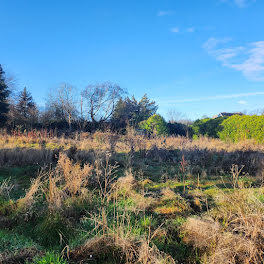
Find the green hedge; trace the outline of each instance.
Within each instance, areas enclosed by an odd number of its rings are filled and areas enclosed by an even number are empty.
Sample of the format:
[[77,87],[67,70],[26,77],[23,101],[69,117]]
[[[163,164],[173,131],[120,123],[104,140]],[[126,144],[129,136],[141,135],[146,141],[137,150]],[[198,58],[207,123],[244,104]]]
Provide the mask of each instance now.
[[199,119],[194,122],[192,126],[193,133],[196,137],[201,135],[210,137],[217,138],[219,137],[219,133],[221,130],[222,129],[221,124],[226,118],[227,117],[219,117],[214,119],[206,118],[199,120]]
[[257,142],[260,143],[264,142],[264,116],[256,116],[258,115],[251,116],[245,115],[241,116],[237,115],[235,115],[228,118],[221,123],[221,129],[219,133],[219,135],[220,139],[225,140],[230,140],[234,142],[236,142],[247,139],[253,139]]
[[194,137],[201,136],[201,135],[215,138],[219,138],[223,140],[228,141],[238,142],[247,139],[253,139],[257,142],[260,143],[264,142],[264,116],[259,116],[255,115],[251,116],[247,115],[239,116],[241,115],[234,115],[230,117],[221,117],[213,119],[207,118],[195,121],[192,126]]

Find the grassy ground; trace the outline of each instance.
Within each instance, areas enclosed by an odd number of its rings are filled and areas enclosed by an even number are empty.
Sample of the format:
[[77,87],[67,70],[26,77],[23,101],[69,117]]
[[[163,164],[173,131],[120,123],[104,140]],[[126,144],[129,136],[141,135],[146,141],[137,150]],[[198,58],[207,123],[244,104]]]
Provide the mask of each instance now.
[[[219,142],[206,139],[202,142],[190,142],[185,139],[167,139],[167,143],[162,139],[145,140],[134,135],[120,138],[114,143],[109,139],[110,135],[97,133],[90,138],[86,138],[86,143],[73,139],[47,139],[43,142],[36,140],[8,138],[2,139],[5,145],[0,155],[0,160],[5,161],[0,168],[0,263],[262,263],[264,238],[264,211],[263,166],[263,146],[254,144],[245,146],[219,144]],[[23,145],[23,149],[14,149],[18,143]],[[23,163],[17,158],[21,150]],[[32,156],[31,149],[39,149]],[[46,154],[47,149],[55,152]],[[43,164],[40,157],[46,157]]]

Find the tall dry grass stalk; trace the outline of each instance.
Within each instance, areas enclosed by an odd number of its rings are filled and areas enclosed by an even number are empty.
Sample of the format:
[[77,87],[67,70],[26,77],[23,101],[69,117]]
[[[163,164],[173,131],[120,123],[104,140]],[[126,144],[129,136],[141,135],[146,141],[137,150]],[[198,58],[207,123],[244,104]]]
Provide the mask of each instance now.
[[236,143],[224,142],[218,139],[214,139],[202,136],[195,140],[184,137],[176,136],[147,138],[137,133],[132,127],[127,127],[127,134],[124,136],[108,131],[103,132],[101,131],[97,131],[93,134],[85,132],[80,133],[77,138],[75,133],[67,137],[63,135],[57,137],[53,131],[34,131],[22,133],[14,133],[10,135],[5,133],[0,133],[0,145],[4,148],[8,149],[12,148],[21,147],[35,148],[40,149],[44,147],[47,148],[60,148],[67,149],[74,145],[78,142],[78,148],[82,150],[87,150],[96,149],[116,151],[131,151],[131,149],[138,151],[141,149],[149,149],[154,146],[161,148],[174,149],[204,149],[221,151],[224,150],[229,152],[238,151],[249,151],[247,150],[264,152],[264,148],[263,144],[258,144],[252,140],[247,140]]
[[129,210],[133,211],[135,213],[144,212],[149,208],[155,203],[155,199],[152,196],[150,192],[146,192],[144,186],[140,185],[136,179],[135,178],[131,168],[127,170],[126,170],[123,177],[118,178],[118,179],[113,185],[113,187],[111,193],[108,198],[108,200],[112,199],[117,205],[121,200],[125,199],[129,199],[133,200],[133,205],[130,205]]
[[51,171],[48,172],[48,176],[45,181],[45,185],[43,186],[42,190],[45,196],[46,202],[47,200],[49,210],[52,211],[58,211],[62,209],[63,202],[67,197],[68,195],[64,191],[61,185],[62,179],[63,181],[62,176],[51,170]]
[[109,217],[108,214],[107,209],[103,208],[98,214],[91,215],[89,219],[94,223],[94,231],[96,234],[94,238],[88,240],[80,250],[80,251],[97,256],[103,255],[108,253],[113,254],[117,253],[119,257],[128,264],[131,263],[140,263],[145,264],[158,263],[175,263],[171,257],[160,251],[153,245],[151,245],[151,241],[159,234],[160,228],[153,231],[149,230],[147,235],[138,236],[135,232],[138,226],[138,222],[131,221],[132,216],[130,211],[124,210],[121,214],[118,210],[114,212],[114,216]]
[[232,166],[230,170],[231,174],[232,185],[235,190],[238,187],[240,187],[238,183],[239,183],[239,178],[243,169],[246,166],[242,165],[239,169],[239,166],[235,164],[232,164]]
[[79,192],[82,192],[82,188],[84,188],[87,186],[93,170],[93,166],[92,166],[88,164],[84,164],[82,168],[80,164],[81,163],[74,163],[64,154],[60,154],[56,169],[57,174],[62,175],[63,179],[65,182],[64,189],[66,189],[71,195],[75,195]]
[[33,180],[29,189],[26,193],[25,197],[18,200],[18,206],[29,209],[38,198],[38,194],[44,195],[44,198],[48,205],[49,210],[54,211],[58,211],[63,209],[64,203],[66,199],[71,198],[85,198],[88,192],[87,186],[93,171],[93,167],[88,164],[84,164],[82,167],[79,163],[75,163],[68,158],[65,154],[60,154],[57,164],[55,168],[48,171],[41,171],[38,177],[34,180]]
[[11,182],[11,178],[7,178],[9,179],[5,179],[0,185],[0,197],[2,196],[4,198],[9,200],[10,198],[10,193],[14,187],[14,186]]
[[32,207],[37,200],[41,190],[43,182],[42,174],[40,174],[37,178],[32,180],[30,188],[27,190],[26,195],[22,198],[18,199],[17,204],[19,209],[25,211],[30,211]]
[[119,166],[116,162],[114,165],[111,164],[109,155],[106,155],[105,160],[104,162],[101,158],[97,159],[94,164],[95,168],[95,173],[96,179],[99,189],[99,195],[101,199],[101,203],[104,204],[107,200],[111,193],[114,187],[114,183],[117,177],[116,173]]
[[[49,164],[56,161],[56,156],[61,151],[67,151],[70,157],[76,160],[91,161],[91,153],[108,151],[112,156],[127,153],[127,160],[123,162],[126,168],[132,167],[135,162],[141,162],[146,159],[154,159],[160,162],[172,161],[175,163],[179,163],[179,158],[183,155],[191,166],[191,173],[195,174],[205,172],[209,174],[223,174],[229,172],[229,169],[232,164],[245,164],[244,172],[248,172],[252,175],[261,175],[264,165],[264,145],[248,141],[237,143],[227,143],[220,140],[204,137],[194,140],[182,137],[147,138],[142,135],[138,135],[136,131],[130,128],[125,135],[119,135],[108,131],[104,132],[98,131],[94,134],[82,133],[76,138],[75,134],[67,137],[63,136],[59,137],[52,136],[46,137],[37,137],[20,134],[14,135],[0,134],[0,144],[2,148],[0,151],[0,165],[22,165]],[[72,156],[71,149],[76,149]]]

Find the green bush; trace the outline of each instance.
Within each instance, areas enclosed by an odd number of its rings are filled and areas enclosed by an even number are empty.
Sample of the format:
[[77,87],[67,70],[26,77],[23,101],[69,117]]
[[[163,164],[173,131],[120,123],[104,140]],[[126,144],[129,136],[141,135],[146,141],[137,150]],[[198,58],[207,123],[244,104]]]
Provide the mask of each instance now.
[[255,115],[251,116],[245,115],[241,116],[237,115],[234,115],[224,120],[221,124],[221,130],[219,134],[220,139],[225,140],[230,140],[234,142],[237,142],[243,140],[250,139],[254,139],[256,142],[261,143],[264,141],[264,116],[259,116]]
[[168,135],[168,129],[167,124],[163,117],[161,115],[157,114],[153,115],[146,120],[141,122],[139,125],[140,128],[145,130],[149,132],[150,133],[158,135],[158,136],[163,135]]
[[44,217],[40,223],[36,226],[35,231],[36,238],[38,238],[40,244],[46,247],[59,246],[63,246],[68,243],[68,240],[71,235],[73,235],[73,228],[72,228],[70,223],[68,220],[58,213],[49,213]]
[[244,140],[250,139],[254,139],[256,142],[261,143],[264,141],[264,115],[260,116],[254,115],[255,116],[243,115],[234,115],[230,117],[219,117],[214,119],[206,118],[199,120],[197,120],[193,123],[192,128],[194,135],[193,137],[196,138],[202,135],[215,138],[219,138],[222,140],[227,141],[238,142]]
[[48,253],[44,256],[39,258],[35,258],[33,262],[33,264],[65,264],[69,263],[67,262],[61,257],[57,254],[53,252],[50,252]]
[[219,117],[214,119],[206,118],[199,120],[199,119],[194,122],[192,126],[193,133],[195,137],[197,137],[201,136],[201,135],[215,138],[219,138],[219,133],[220,133],[222,129],[221,125],[222,123],[226,118],[227,117]]

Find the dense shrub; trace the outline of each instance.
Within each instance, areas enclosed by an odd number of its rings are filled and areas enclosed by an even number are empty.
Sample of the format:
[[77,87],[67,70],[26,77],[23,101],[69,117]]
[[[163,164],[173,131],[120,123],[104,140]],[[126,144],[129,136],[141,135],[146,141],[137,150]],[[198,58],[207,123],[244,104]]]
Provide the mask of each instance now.
[[147,119],[147,120],[141,122],[139,125],[140,128],[145,130],[152,134],[155,134],[159,136],[162,135],[167,135],[168,133],[167,123],[161,115],[155,114]]
[[169,123],[167,124],[169,135],[171,135],[186,136],[190,135],[191,131],[191,130],[187,125],[180,123]]
[[257,143],[262,143],[264,139],[264,116],[260,116],[254,115],[255,116],[243,115],[244,116],[238,115],[234,115],[230,117],[219,117],[214,119],[206,118],[199,120],[197,120],[193,123],[192,128],[195,137],[203,136],[207,136],[215,138],[219,138],[226,141],[230,140],[234,142],[238,142],[243,140],[254,139]]
[[68,239],[72,236],[73,236],[73,230],[68,219],[64,218],[63,216],[56,212],[52,214],[51,213],[47,214],[43,219],[39,219],[42,221],[35,227],[35,234],[36,238],[40,244],[46,247],[58,246],[59,245],[64,246],[68,243]]
[[199,135],[207,136],[215,138],[219,138],[219,132],[220,132],[222,128],[221,126],[222,122],[227,118],[225,117],[219,117],[214,119],[206,118],[199,120],[199,119],[194,122],[192,126],[192,129],[195,136],[201,136]]
[[221,123],[221,130],[219,131],[219,135],[220,139],[225,140],[230,140],[234,142],[237,142],[243,140],[249,139],[253,139],[259,143],[263,142],[264,140],[264,116],[256,116],[258,115],[251,116],[245,115],[241,116],[237,115],[235,115],[228,118]]

